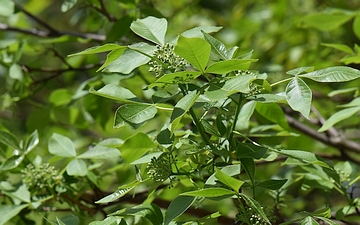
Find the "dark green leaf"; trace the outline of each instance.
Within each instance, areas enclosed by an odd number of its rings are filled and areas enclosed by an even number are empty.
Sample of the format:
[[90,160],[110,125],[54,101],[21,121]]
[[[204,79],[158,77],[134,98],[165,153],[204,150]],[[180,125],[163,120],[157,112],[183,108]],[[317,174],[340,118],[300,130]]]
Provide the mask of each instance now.
[[20,150],[20,147],[19,142],[15,136],[11,133],[0,130],[0,142],[6,145],[16,149]]
[[162,76],[154,82],[148,86],[150,87],[148,88],[154,88],[152,87],[161,86],[159,87],[169,84],[184,84],[188,83],[192,81],[201,75],[201,72],[195,71],[180,71],[182,72],[177,72],[169,74],[166,74]]
[[255,173],[256,169],[254,161],[252,158],[240,158],[240,160],[242,167],[246,172],[250,179],[253,185],[255,184]]
[[279,190],[287,181],[287,179],[283,180],[267,180],[257,184],[257,185],[255,186],[260,187],[272,190]]
[[229,59],[228,53],[226,48],[224,44],[222,42],[208,34],[202,31],[203,34],[205,39],[211,46],[211,52],[215,55],[219,57],[220,59],[225,60]]
[[281,126],[283,129],[288,130],[290,129],[288,124],[284,113],[282,109],[278,104],[272,103],[265,103],[257,102],[256,107],[256,111],[261,115],[267,119]]
[[195,197],[189,196],[178,196],[171,202],[168,208],[165,213],[164,225],[168,225],[171,221],[183,214],[194,202],[195,201]]
[[245,201],[247,205],[251,207],[252,209],[253,210],[260,215],[261,218],[265,220],[266,224],[271,224],[263,209],[257,201],[253,199],[242,193],[240,193],[240,197]]
[[238,143],[238,145],[236,149],[236,154],[237,158],[248,158],[259,159],[263,157],[267,151],[267,148],[261,146],[257,146],[253,144],[247,143]]

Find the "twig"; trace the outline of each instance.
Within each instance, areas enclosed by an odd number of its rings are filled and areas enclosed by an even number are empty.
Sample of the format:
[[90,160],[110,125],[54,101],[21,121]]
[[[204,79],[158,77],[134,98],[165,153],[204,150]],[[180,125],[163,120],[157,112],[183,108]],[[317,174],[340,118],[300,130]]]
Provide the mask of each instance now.
[[311,137],[325,144],[336,148],[340,150],[341,152],[346,151],[350,151],[355,153],[360,154],[360,144],[357,143],[347,139],[339,137],[329,137],[324,134],[320,133],[304,124],[298,121],[292,117],[286,114],[286,118],[290,126]]
[[97,7],[96,5],[92,5],[95,10],[96,10],[103,15],[110,21],[113,22],[117,21],[117,20],[113,15],[108,12],[103,1],[104,0],[99,0],[100,6],[102,8]]

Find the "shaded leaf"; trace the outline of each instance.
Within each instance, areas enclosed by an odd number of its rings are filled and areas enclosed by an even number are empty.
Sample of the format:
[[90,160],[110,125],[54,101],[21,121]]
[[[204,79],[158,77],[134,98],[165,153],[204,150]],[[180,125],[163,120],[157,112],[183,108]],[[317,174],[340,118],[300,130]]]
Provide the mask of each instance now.
[[140,132],[128,138],[120,148],[119,148],[121,152],[121,156],[129,163],[130,163],[138,159],[156,146],[152,140],[145,134]]
[[250,63],[253,62],[258,61],[254,59],[229,59],[231,60],[221,61],[217,62],[210,65],[205,71],[206,73],[221,74],[226,74],[233,71],[240,70],[246,70],[250,67]]
[[312,94],[311,90],[303,80],[297,77],[294,77],[288,84],[285,91],[286,93],[286,98],[290,106],[293,110],[298,111],[305,117],[309,119],[310,109],[311,108]]
[[288,124],[284,113],[282,109],[278,104],[272,103],[265,103],[257,102],[256,107],[256,111],[261,115],[272,122],[273,122],[281,126],[283,129],[288,130],[290,129]]
[[333,66],[335,67],[331,67],[304,74],[298,76],[301,77],[305,77],[313,80],[319,82],[343,82],[352,80],[356,79],[360,77],[360,71],[356,69],[350,67],[342,66]]
[[133,189],[140,184],[141,184],[141,182],[136,180],[129,184],[124,185],[120,187],[119,188],[118,190],[111,194],[95,202],[97,204],[103,204],[107,203],[112,202],[122,197],[132,190]]
[[213,197],[230,196],[235,195],[235,192],[231,190],[223,188],[206,188],[198,190],[192,191],[191,191],[180,194],[186,196],[203,197]]
[[85,176],[87,173],[87,166],[84,160],[80,159],[74,159],[70,161],[66,168],[66,171],[68,175],[73,176]]
[[0,130],[0,142],[6,145],[19,150],[20,148],[19,142],[15,136],[11,133]]
[[164,225],[168,225],[171,221],[183,214],[194,202],[195,201],[195,197],[189,196],[178,196],[171,202],[168,208],[165,213]]
[[313,27],[319,30],[324,31],[330,31],[335,29],[339,27],[351,19],[352,19],[353,15],[337,14],[317,13],[313,13],[308,15],[303,18],[303,22],[306,26]]
[[[157,111],[157,109],[155,105],[151,104],[142,104],[138,103],[140,104],[126,104],[121,106],[116,110],[115,117],[115,121],[118,121],[117,117],[121,117],[121,119],[130,125],[134,128],[136,128],[142,124],[143,123],[151,119],[156,115]],[[115,123],[115,127],[119,126]]]
[[255,186],[260,187],[272,190],[279,190],[287,181],[287,179],[281,180],[275,180],[271,179],[273,180],[267,180],[257,184],[257,185]]
[[4,171],[13,169],[19,166],[22,161],[24,160],[25,156],[26,155],[23,154],[19,155],[14,155],[9,158],[6,159],[2,164],[0,168],[0,170]]
[[251,116],[252,116],[255,109],[256,103],[255,101],[251,101],[247,102],[242,106],[238,116],[238,118],[236,122],[236,130],[240,130],[247,129],[249,128],[249,124]]
[[127,223],[121,218],[113,216],[109,216],[107,217],[102,221],[94,221],[88,224],[91,225],[127,225]]
[[27,207],[29,205],[25,204],[21,204],[23,205],[0,205],[0,210],[1,214],[0,221],[0,225],[2,225],[4,224],[12,218],[19,214],[21,210]]
[[344,109],[339,111],[335,113],[327,119],[323,125],[318,131],[321,132],[328,130],[331,127],[337,123],[350,117],[356,113],[360,111],[360,106],[356,107],[353,107]]
[[253,186],[255,183],[255,173],[256,169],[254,161],[252,158],[240,158],[241,165],[244,169],[249,177]]
[[149,204],[143,204],[135,206],[131,208],[124,210],[126,211],[120,210],[123,212],[119,213],[115,213],[111,215],[117,215],[121,216],[132,215],[136,216],[136,215],[147,218],[148,220],[152,222],[153,225],[162,224],[163,222],[163,217],[162,213],[160,209],[156,204],[153,203]]
[[278,150],[280,151],[275,151],[279,154],[281,154],[297,160],[303,163],[310,164],[314,164],[319,165],[323,167],[332,169],[332,165],[331,167],[322,157],[318,156],[313,153],[305,151],[299,150]]
[[360,38],[360,15],[357,15],[354,20],[352,25],[353,27],[353,31],[355,35],[359,40]]
[[314,220],[311,216],[307,216],[307,217],[303,219],[300,223],[300,225],[319,225],[319,223]]
[[50,139],[48,144],[48,148],[50,153],[58,156],[67,157],[74,157],[76,156],[76,152],[75,147],[73,143],[69,138],[59,134],[55,133],[50,137]]
[[149,88],[152,88],[158,86],[162,86],[168,84],[184,84],[188,83],[196,78],[201,75],[201,72],[195,71],[180,71],[182,72],[177,72],[169,74],[166,74],[162,76],[154,82],[149,85]]
[[192,65],[203,73],[204,73],[206,65],[207,65],[210,55],[211,47],[206,41],[200,38],[187,38],[183,36],[180,36],[177,45],[176,45],[174,50],[176,54],[184,58],[185,59]]
[[343,44],[338,44],[326,43],[322,43],[323,46],[330,47],[341,51],[349,54],[354,54],[353,50],[348,46]]
[[121,48],[113,50],[109,53],[108,54],[106,58],[106,61],[104,63],[97,71],[98,72],[102,70],[108,66],[110,64],[120,57],[127,49],[127,47],[122,47],[124,48]]
[[236,149],[236,154],[237,158],[248,158],[259,159],[263,157],[267,151],[267,149],[266,147],[258,146],[248,143],[238,143],[238,145]]
[[263,209],[259,203],[255,200],[249,197],[242,193],[240,193],[240,197],[245,201],[250,208],[260,215],[260,217],[264,219],[266,223],[271,225],[271,224]]
[[130,29],[139,36],[156,44],[163,45],[164,45],[165,39],[165,35],[167,28],[167,20],[163,18],[160,19],[155,17],[150,16],[143,19],[138,19],[135,21],[131,23]]

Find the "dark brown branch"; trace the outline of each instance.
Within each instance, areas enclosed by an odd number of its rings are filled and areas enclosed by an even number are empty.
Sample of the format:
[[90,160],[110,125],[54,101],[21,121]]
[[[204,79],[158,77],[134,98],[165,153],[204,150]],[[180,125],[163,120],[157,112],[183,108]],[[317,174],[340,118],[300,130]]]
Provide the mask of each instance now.
[[116,18],[111,14],[108,12],[104,3],[103,0],[99,0],[100,6],[102,8],[100,8],[95,5],[93,5],[93,8],[106,17],[109,21],[113,22],[117,21],[117,18]]
[[336,137],[329,137],[322,133],[320,133],[304,124],[298,121],[292,117],[286,114],[286,118],[290,126],[311,137],[325,144],[336,148],[340,150],[341,152],[346,151],[354,152],[355,153],[360,154],[360,144],[357,143],[352,141],[338,136]]

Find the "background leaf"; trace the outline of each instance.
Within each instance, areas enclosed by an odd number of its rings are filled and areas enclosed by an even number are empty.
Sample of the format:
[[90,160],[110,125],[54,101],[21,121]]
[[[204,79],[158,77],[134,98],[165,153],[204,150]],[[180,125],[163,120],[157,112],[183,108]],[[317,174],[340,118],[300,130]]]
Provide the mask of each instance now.
[[360,76],[360,71],[356,69],[350,67],[340,66],[333,66],[335,67],[331,67],[304,74],[298,76],[301,77],[305,77],[313,80],[319,82],[341,82],[348,81],[359,78]]
[[198,190],[192,191],[191,191],[180,194],[186,196],[203,197],[219,197],[224,196],[233,195],[236,193],[233,191],[228,189],[222,188],[206,188]]
[[145,134],[140,132],[125,140],[125,141],[123,145],[119,147],[121,152],[121,156],[129,163],[130,163],[138,159],[156,146],[152,140]]
[[164,225],[168,225],[171,221],[183,214],[194,202],[195,201],[195,197],[189,196],[178,196],[171,202],[168,208],[165,213]]
[[353,107],[344,109],[339,111],[335,113],[327,119],[320,129],[317,131],[322,132],[323,132],[327,130],[331,127],[337,123],[350,117],[356,113],[360,111],[360,106],[358,107]]
[[11,133],[0,130],[0,142],[8,146],[12,146],[11,147],[16,149],[20,149],[19,142],[16,137],[12,134]]

